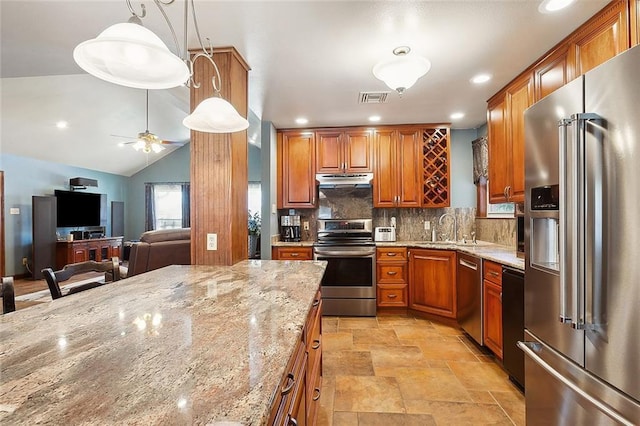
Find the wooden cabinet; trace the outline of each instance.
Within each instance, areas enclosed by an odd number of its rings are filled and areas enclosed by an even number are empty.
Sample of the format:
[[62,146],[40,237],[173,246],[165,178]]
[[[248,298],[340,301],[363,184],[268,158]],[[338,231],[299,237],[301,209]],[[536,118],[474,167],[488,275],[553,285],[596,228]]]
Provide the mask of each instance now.
[[306,379],[307,357],[306,345],[302,339],[298,343],[290,360],[285,370],[285,374],[274,396],[275,396],[271,406],[272,408],[268,424],[286,426],[297,423],[298,419],[302,419],[302,425],[306,420]]
[[[318,291],[315,298],[305,326],[305,340],[308,357],[308,361],[306,373],[306,417],[306,425],[314,425],[316,421],[320,403],[319,401],[322,390],[322,329],[321,324],[322,300],[320,291]],[[298,420],[299,425],[303,423]]]
[[485,260],[483,264],[484,275],[483,276],[483,289],[484,311],[483,316],[484,338],[484,343],[498,358],[502,359],[503,354],[502,315],[502,268],[499,264]]
[[489,143],[489,202],[524,202],[524,110],[563,85],[617,55],[640,41],[639,16],[639,0],[614,0],[594,16],[528,68],[488,101],[488,110],[487,114]]
[[490,203],[515,202],[524,202],[524,110],[533,104],[533,78],[531,73],[526,73],[516,80],[503,92],[490,101],[488,114],[489,148],[489,199]]
[[71,242],[63,241],[56,242],[56,269],[61,269],[68,264],[83,262],[88,260],[101,261],[107,260],[115,256],[120,257],[123,237],[106,238],[83,240],[76,240]]
[[377,308],[392,307],[406,308],[408,305],[408,290],[407,269],[408,265],[407,250],[405,247],[388,247],[384,248],[377,248],[376,253],[377,300]]
[[278,208],[314,208],[316,203],[315,164],[315,142],[314,131],[285,131],[278,133],[277,146],[278,163],[277,168]]
[[430,128],[423,131],[422,155],[423,198],[422,201],[422,207],[429,208],[449,207],[450,203],[449,190],[450,182],[450,157],[449,128]]
[[612,2],[604,9],[573,33],[569,42],[569,54],[568,58],[572,73],[572,78],[576,78],[629,48],[630,44],[628,21],[628,1],[621,0]]
[[371,130],[363,129],[334,130],[328,129],[327,130],[317,131],[315,135],[316,141],[316,173],[369,173],[373,172],[372,156],[372,134]]
[[292,246],[272,246],[272,260],[312,260],[313,258],[312,247]]
[[313,302],[303,329],[301,337],[286,368],[285,373],[273,397],[268,424],[281,426],[300,425],[315,425],[317,418],[321,393],[322,338],[321,331],[322,301],[320,291],[318,291]]
[[422,196],[422,137],[420,128],[410,127],[412,128],[380,129],[374,131],[374,158],[373,203],[374,207],[420,207]]
[[632,47],[633,46],[640,44],[640,0],[630,0],[630,21],[631,25],[630,30],[631,35],[630,39]]
[[409,308],[449,318],[456,318],[456,252],[446,250],[411,249],[409,256]]
[[564,85],[571,79],[572,73],[569,66],[568,59],[568,45],[562,45],[544,58],[534,69],[534,102],[538,101]]

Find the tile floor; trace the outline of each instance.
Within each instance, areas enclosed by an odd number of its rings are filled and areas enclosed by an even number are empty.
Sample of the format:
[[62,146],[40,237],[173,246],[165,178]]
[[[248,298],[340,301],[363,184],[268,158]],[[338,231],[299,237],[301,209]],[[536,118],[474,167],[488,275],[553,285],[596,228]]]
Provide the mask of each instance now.
[[323,317],[323,386],[318,424],[323,426],[468,425],[524,425],[524,396],[508,379],[507,375],[488,351],[477,346],[458,328],[421,318],[398,316],[381,316],[376,318]]

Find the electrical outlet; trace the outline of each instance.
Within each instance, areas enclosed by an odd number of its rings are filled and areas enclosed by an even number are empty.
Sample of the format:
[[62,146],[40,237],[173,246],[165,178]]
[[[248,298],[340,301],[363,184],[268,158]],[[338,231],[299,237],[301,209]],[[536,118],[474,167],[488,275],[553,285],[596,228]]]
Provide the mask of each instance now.
[[303,230],[308,231],[309,229],[309,221],[303,221]]
[[25,267],[28,263],[28,259],[27,257],[23,257],[22,262],[22,263]]
[[213,250],[213,251],[217,250],[217,234],[213,233],[214,234],[208,233],[207,236],[207,250]]
[[424,223],[424,229],[425,231],[429,231],[431,228],[431,222],[427,220],[425,220]]
[[390,226],[394,228],[396,227],[396,218],[392,216],[390,220]]

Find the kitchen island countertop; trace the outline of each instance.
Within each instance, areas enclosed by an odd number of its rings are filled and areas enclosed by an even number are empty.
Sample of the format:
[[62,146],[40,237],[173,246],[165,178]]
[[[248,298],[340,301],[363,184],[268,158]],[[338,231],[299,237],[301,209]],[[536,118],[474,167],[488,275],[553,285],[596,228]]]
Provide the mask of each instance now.
[[170,266],[2,316],[0,331],[2,346],[0,353],[0,423],[15,424],[53,423],[58,424],[215,424],[219,422],[257,426],[267,421],[272,398],[298,340],[326,266],[326,262],[300,261],[251,261],[229,266]]

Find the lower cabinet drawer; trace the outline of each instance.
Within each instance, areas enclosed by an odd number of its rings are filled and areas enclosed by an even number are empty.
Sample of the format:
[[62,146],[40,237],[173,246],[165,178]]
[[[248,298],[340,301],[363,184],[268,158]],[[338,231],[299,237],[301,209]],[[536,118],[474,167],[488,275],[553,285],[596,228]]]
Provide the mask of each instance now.
[[408,307],[407,288],[407,284],[378,284],[377,289],[377,307]]
[[385,264],[377,263],[377,280],[378,284],[406,284],[406,263],[396,264]]

